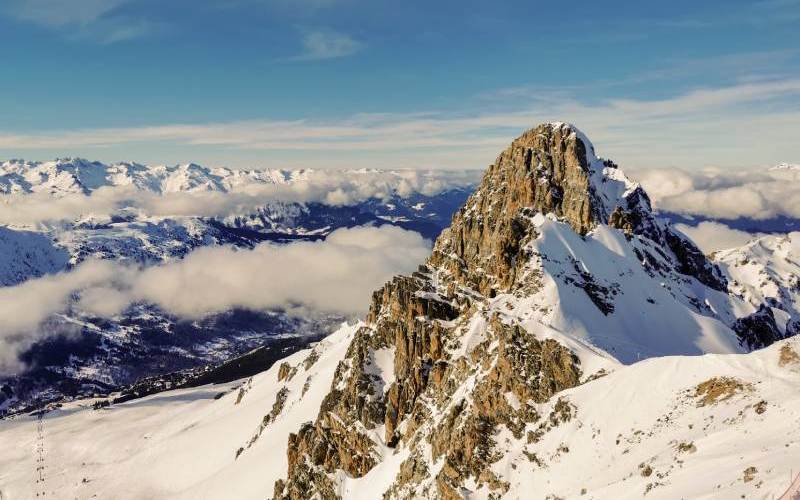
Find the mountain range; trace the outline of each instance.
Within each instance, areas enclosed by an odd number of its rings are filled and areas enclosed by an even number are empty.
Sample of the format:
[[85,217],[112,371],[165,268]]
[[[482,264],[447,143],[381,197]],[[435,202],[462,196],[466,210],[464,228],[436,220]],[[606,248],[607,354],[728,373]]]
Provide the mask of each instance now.
[[397,276],[373,293],[368,315],[248,377],[122,401],[100,398],[71,401],[42,415],[48,476],[42,485],[30,482],[37,436],[29,431],[38,416],[25,414],[0,423],[0,434],[21,445],[0,458],[0,486],[5,494],[30,496],[39,490],[80,497],[155,498],[643,498],[769,498],[786,490],[800,454],[800,343],[794,335],[800,331],[800,234],[771,236],[709,256],[652,210],[647,193],[612,161],[598,157],[590,140],[571,124],[547,122],[524,133],[502,152],[435,242],[430,257],[412,274]]
[[[467,197],[475,174],[458,172],[444,176],[432,172],[344,171],[340,172],[236,170],[195,165],[149,166],[133,163],[106,164],[78,159],[62,159],[49,162],[8,161],[0,164],[0,192],[6,193],[0,217],[6,225],[0,228],[0,284],[9,288],[42,277],[68,273],[90,260],[106,260],[146,268],[178,261],[199,248],[226,247],[247,250],[264,243],[283,245],[297,241],[320,241],[339,228],[391,225],[417,232],[432,241]],[[14,412],[59,399],[107,394],[144,378],[180,371],[204,370],[256,348],[276,351],[272,358],[299,349],[335,328],[349,314],[308,309],[301,316],[279,309],[264,311],[233,309],[195,319],[185,319],[150,303],[136,303],[117,316],[103,317],[73,308],[50,317],[39,328],[42,338],[19,355],[26,368],[0,377],[0,414]],[[148,210],[167,201],[173,205],[155,214]],[[219,206],[219,199],[239,199],[234,205]],[[332,193],[339,195],[339,200],[326,199]]]

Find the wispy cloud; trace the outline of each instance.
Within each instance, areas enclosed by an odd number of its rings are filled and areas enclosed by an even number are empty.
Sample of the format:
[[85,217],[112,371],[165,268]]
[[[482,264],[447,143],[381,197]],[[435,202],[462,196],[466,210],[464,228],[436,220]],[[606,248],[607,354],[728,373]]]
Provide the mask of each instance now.
[[69,150],[126,145],[157,144],[224,147],[230,150],[316,152],[336,152],[335,156],[344,163],[357,151],[379,153],[380,167],[408,166],[408,158],[422,159],[421,167],[443,166],[465,168],[484,167],[518,133],[543,121],[570,121],[585,131],[594,141],[601,153],[630,168],[673,166],[700,167],[709,165],[734,166],[797,161],[796,139],[800,134],[800,79],[785,79],[745,82],[730,86],[699,88],[664,99],[612,99],[596,102],[587,102],[572,94],[547,96],[521,104],[522,99],[512,98],[514,109],[510,111],[459,113],[436,112],[418,113],[358,114],[339,120],[252,121],[202,124],[180,124],[145,127],[73,130],[25,133],[0,133],[0,148],[18,156],[20,150],[36,149]]
[[97,40],[103,43],[109,44],[147,37],[155,35],[161,32],[164,27],[163,24],[157,23],[142,19],[135,20],[127,19],[117,19],[105,22],[101,25],[95,27],[93,31],[87,32],[82,36],[87,36]]
[[331,59],[344,57],[355,54],[364,48],[364,44],[356,40],[347,34],[326,30],[305,31],[302,36],[302,40],[303,52],[291,60],[303,61]]
[[482,93],[478,97],[487,101],[501,101],[509,99],[547,100],[551,101],[557,98],[569,98],[579,93],[639,86],[656,82],[664,84],[669,82],[672,87],[677,82],[694,81],[699,73],[710,79],[735,83],[744,83],[775,80],[798,74],[792,71],[800,62],[800,50],[792,48],[775,50],[725,53],[710,56],[690,58],[682,57],[666,58],[654,61],[654,67],[625,74],[617,74],[612,78],[596,78],[586,82],[571,82],[559,85],[526,85],[496,89]]
[[154,33],[159,29],[159,24],[143,19],[133,18],[118,12],[121,8],[137,0],[11,0],[1,11],[18,20],[35,24],[56,30],[69,38],[82,39],[90,39],[103,43],[114,43],[141,37]]
[[44,26],[55,27],[60,27],[72,25],[85,26],[97,21],[124,4],[131,0],[74,0],[70,1],[58,0],[13,0],[7,4],[6,10],[13,16],[21,20],[33,22]]

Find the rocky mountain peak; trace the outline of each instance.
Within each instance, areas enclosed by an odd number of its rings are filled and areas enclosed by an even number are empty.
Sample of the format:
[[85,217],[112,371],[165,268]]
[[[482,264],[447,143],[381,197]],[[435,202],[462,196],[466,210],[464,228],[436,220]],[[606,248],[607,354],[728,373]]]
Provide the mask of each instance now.
[[627,179],[612,162],[599,159],[595,154],[593,144],[573,125],[561,123],[546,123],[526,131],[501,153],[487,172],[476,196],[486,203],[495,203],[503,199],[504,208],[525,207],[544,213],[552,213],[569,223],[577,233],[584,234],[590,230],[598,223],[607,222],[613,210],[623,202],[625,197],[638,188],[636,184]]
[[451,227],[440,235],[429,264],[445,268],[462,282],[488,296],[511,289],[521,268],[528,259],[523,251],[527,242],[536,236],[533,215],[546,214],[566,223],[578,234],[585,235],[601,223],[621,230],[629,237],[640,236],[672,250],[676,268],[681,273],[691,275],[713,288],[723,289],[725,285],[719,274],[693,243],[657,220],[652,211],[649,197],[638,183],[631,181],[613,161],[597,158],[592,144],[584,134],[573,125],[562,123],[546,123],[529,130],[513,141],[487,170],[477,190],[454,217]]
[[[575,407],[555,395],[603,373],[618,362],[610,354],[598,354],[596,346],[629,362],[643,353],[699,353],[706,349],[736,352],[734,333],[720,322],[699,327],[715,313],[707,304],[710,298],[722,306],[722,296],[713,295],[727,286],[721,274],[692,243],[652,214],[647,194],[610,161],[598,159],[589,140],[572,125],[553,123],[532,128],[514,141],[487,170],[479,186],[437,240],[429,260],[410,276],[398,276],[374,293],[366,322],[357,330],[321,404],[317,418],[288,437],[287,476],[275,483],[275,498],[338,498],[341,478],[363,478],[393,455],[405,457],[388,477],[383,498],[461,498],[466,484],[502,497],[512,486],[490,468],[498,456],[497,434],[507,428],[510,440],[533,445],[546,433],[573,418]],[[653,326],[642,312],[659,314],[661,324]]]
[[511,146],[501,154],[486,176],[493,176],[489,184],[496,184],[497,176],[502,184],[507,182],[517,186],[515,194],[521,194],[523,205],[543,213],[552,213],[570,224],[577,233],[584,234],[600,223],[608,223],[616,211],[636,209],[647,215],[651,212],[650,201],[638,183],[631,180],[611,161],[597,157],[592,142],[574,125],[563,123],[546,123],[529,130],[512,142]]

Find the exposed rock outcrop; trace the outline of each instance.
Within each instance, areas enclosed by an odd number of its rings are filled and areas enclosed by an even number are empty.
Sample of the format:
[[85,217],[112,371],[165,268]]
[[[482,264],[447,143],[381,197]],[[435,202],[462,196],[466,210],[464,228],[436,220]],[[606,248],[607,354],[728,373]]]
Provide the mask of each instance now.
[[446,268],[454,277],[485,295],[490,295],[499,290],[507,290],[514,281],[518,270],[515,265],[522,262],[520,252],[526,242],[533,234],[524,216],[538,212],[552,213],[568,222],[578,232],[585,235],[597,222],[606,220],[603,206],[591,187],[587,146],[570,127],[555,126],[547,124],[528,131],[513,142],[487,171],[478,190],[454,217],[451,225],[437,241],[431,260],[432,265]]
[[764,347],[770,345],[784,337],[776,322],[775,316],[770,307],[762,304],[757,311],[748,316],[737,319],[733,326],[734,330],[737,334],[740,344],[745,346],[750,350]]

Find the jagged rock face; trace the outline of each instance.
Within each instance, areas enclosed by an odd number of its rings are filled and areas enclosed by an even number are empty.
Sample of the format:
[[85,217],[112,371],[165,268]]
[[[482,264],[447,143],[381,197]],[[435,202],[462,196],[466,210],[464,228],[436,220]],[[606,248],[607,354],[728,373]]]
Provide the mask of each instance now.
[[[480,366],[475,369],[458,366],[440,379],[447,381],[428,392],[434,397],[452,398],[454,393],[469,378],[480,374],[470,402],[463,400],[454,405],[441,421],[422,434],[429,435],[432,459],[444,461],[444,465],[435,478],[436,496],[443,498],[461,498],[461,485],[470,478],[498,493],[505,492],[508,486],[489,469],[498,457],[494,435],[503,426],[511,431],[517,439],[522,439],[527,425],[542,421],[541,416],[530,403],[543,403],[562,390],[578,385],[581,374],[577,358],[567,349],[554,340],[539,341],[517,326],[505,325],[495,316],[490,327],[491,343],[496,341],[498,346],[493,352],[488,344],[472,352],[476,361],[482,358]],[[396,482],[391,496],[402,497],[413,496],[414,484],[401,479]],[[409,460],[412,464],[422,459],[421,447],[417,447]],[[411,416],[412,422],[427,415]]]
[[[785,337],[779,328],[774,314],[771,308],[762,304],[757,311],[750,315],[739,319],[734,323],[733,328],[739,339],[740,344],[745,346],[750,350],[766,347]],[[786,330],[789,336],[794,335],[792,323],[791,321],[787,326]]]
[[[480,200],[475,200],[481,213],[491,210],[512,215],[524,206],[543,213],[553,213],[563,218],[578,232],[582,234],[588,231],[601,214],[599,207],[593,202],[589,179],[589,166],[586,159],[586,146],[570,128],[553,126],[548,124],[536,128],[525,133],[513,142],[511,146],[499,156],[494,165],[490,167],[484,178],[483,185],[501,191],[496,195],[484,193]],[[504,227],[494,227],[494,234]],[[453,226],[461,227],[456,221]]]
[[[279,481],[274,489],[276,498],[307,498],[316,494],[323,498],[334,498],[335,487],[330,475],[340,470],[355,478],[364,476],[381,458],[372,433],[383,424],[383,441],[389,448],[406,447],[412,451],[387,494],[387,498],[410,498],[418,492],[438,498],[460,498],[460,485],[471,479],[501,494],[509,487],[488,469],[498,457],[493,436],[501,426],[511,429],[519,439],[526,439],[525,430],[528,423],[546,429],[559,421],[559,412],[542,417],[532,405],[548,401],[554,394],[581,383],[580,361],[570,350],[554,340],[538,340],[517,325],[504,323],[498,315],[487,319],[480,311],[471,316],[475,304],[458,308],[452,303],[443,302],[432,289],[431,275],[420,272],[414,276],[397,278],[375,293],[369,318],[371,323],[358,332],[343,363],[338,367],[331,391],[324,400],[316,423],[304,425],[288,442],[288,481]],[[485,337],[462,356],[454,356],[467,325],[465,320],[477,317],[488,324]],[[387,388],[381,387],[381,378],[374,375],[375,352],[390,349],[394,352],[392,365],[394,382]],[[455,394],[474,382],[471,399],[453,403]],[[431,459],[444,461],[445,466],[433,476],[425,464]],[[467,313],[459,322],[458,312]]]
[[[370,326],[361,329],[349,347],[346,359],[337,369],[332,389],[323,402],[316,423],[303,426],[297,435],[290,436],[288,482],[276,484],[276,497],[307,498],[312,491],[328,499],[329,486],[321,478],[340,469],[355,477],[364,476],[379,460],[368,432],[381,425],[385,425],[385,441],[393,446],[401,437],[397,432],[397,425],[414,407],[417,397],[425,391],[431,378],[432,367],[443,355],[441,340],[446,328],[441,324],[457,317],[458,309],[453,304],[439,299],[431,288],[429,275],[419,272],[410,277],[397,277],[374,294],[368,318]],[[380,379],[374,372],[375,352],[393,349],[392,369],[396,382],[387,388],[381,387]]]
[[[713,313],[700,297],[684,295],[697,285],[690,276],[717,292],[726,288],[724,277],[693,244],[654,217],[645,191],[625,178],[613,163],[596,158],[589,141],[570,125],[546,124],[525,133],[497,158],[478,188],[436,242],[430,259],[411,276],[396,278],[374,293],[366,325],[358,331],[337,371],[315,422],[306,424],[289,438],[288,477],[275,484],[275,498],[336,498],[341,475],[362,478],[393,453],[406,453],[392,484],[384,491],[384,498],[461,498],[466,484],[498,497],[509,491],[509,484],[492,472],[492,464],[499,460],[498,435],[508,432],[534,467],[543,467],[541,459],[527,450],[547,433],[575,417],[577,410],[566,398],[556,397],[560,392],[603,375],[604,371],[587,374],[572,344],[532,334],[523,319],[546,317],[514,312],[513,300],[539,296],[549,280],[582,289],[603,316],[632,313],[615,311],[614,296],[625,293],[617,282],[597,282],[586,266],[574,256],[574,246],[586,241],[599,225],[606,225],[603,239],[618,238],[629,247],[610,256],[629,255],[626,262],[639,270],[613,270],[608,276],[634,275],[653,280],[662,300],[673,300],[680,306],[669,309],[685,315]],[[563,242],[564,256],[545,255],[531,242],[539,241],[543,214],[569,226],[574,243]],[[647,307],[657,301],[640,297]],[[636,287],[629,293],[642,295]]]
[[431,261],[432,265],[444,265],[458,277],[462,277],[482,293],[489,295],[493,287],[506,290],[514,279],[516,262],[520,248],[531,235],[529,227],[520,216],[521,211],[551,213],[563,218],[579,233],[586,233],[603,214],[590,188],[585,145],[570,128],[553,126],[548,124],[529,131],[514,141],[487,171],[478,190],[469,199],[466,204],[454,217],[451,227],[437,241]]

